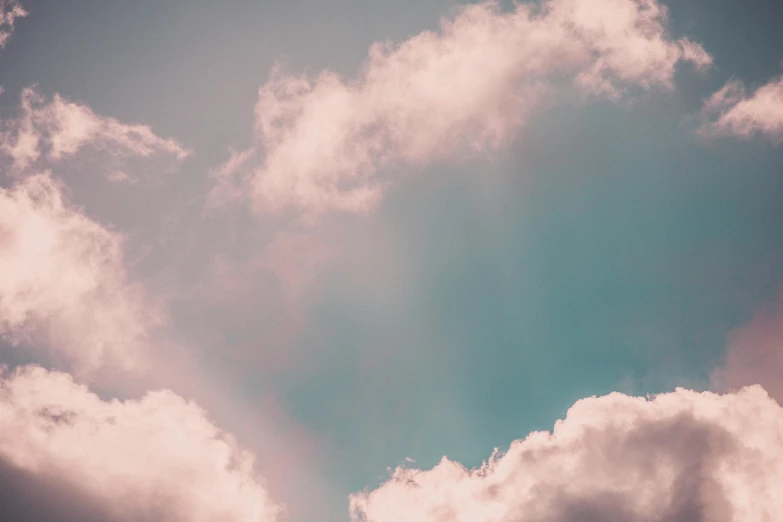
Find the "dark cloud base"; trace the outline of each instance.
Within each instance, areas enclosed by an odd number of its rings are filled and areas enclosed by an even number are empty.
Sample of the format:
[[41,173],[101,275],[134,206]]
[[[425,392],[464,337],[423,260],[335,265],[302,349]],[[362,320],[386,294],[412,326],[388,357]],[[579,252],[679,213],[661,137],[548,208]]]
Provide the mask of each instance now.
[[[110,513],[106,509],[73,488],[63,484],[61,480],[36,475],[17,468],[0,459],[0,522],[120,522],[119,518]],[[145,519],[145,522],[157,522],[156,518]]]

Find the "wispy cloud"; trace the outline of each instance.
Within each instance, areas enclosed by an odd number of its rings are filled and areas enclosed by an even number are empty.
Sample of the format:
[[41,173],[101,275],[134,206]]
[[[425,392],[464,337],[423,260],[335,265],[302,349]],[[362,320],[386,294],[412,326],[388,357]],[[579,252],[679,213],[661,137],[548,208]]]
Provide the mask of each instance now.
[[198,406],[166,390],[148,393],[139,400],[105,401],[73,381],[69,375],[29,365],[0,378],[0,459],[23,471],[62,482],[97,503],[118,520],[204,522],[227,520],[242,522],[272,522],[280,510],[269,499],[263,482],[255,473],[253,456],[239,447],[232,437],[215,426]]
[[783,292],[780,298],[762,307],[750,323],[732,332],[723,364],[712,373],[712,383],[717,389],[734,390],[748,385],[757,384],[764,386],[767,391],[783,405],[783,342]]
[[397,468],[390,480],[376,489],[351,496],[352,519],[364,522],[446,522],[497,522],[508,520],[523,522],[568,522],[574,520],[622,520],[630,522],[657,520],[773,520],[783,508],[783,498],[777,492],[783,476],[783,453],[778,436],[783,426],[783,410],[758,386],[723,396],[680,389],[651,399],[629,397],[618,393],[579,401],[570,409],[566,418],[556,424],[553,433],[539,432],[513,443],[506,454],[495,453],[481,468],[470,470],[445,458],[431,470]]
[[452,18],[443,20],[437,32],[424,32],[400,44],[375,43],[359,77],[348,81],[327,70],[315,77],[287,75],[278,69],[261,89],[255,110],[256,146],[236,153],[215,172],[219,182],[212,201],[247,197],[256,208],[274,212],[289,209],[310,216],[328,211],[365,212],[378,203],[388,182],[378,171],[397,166],[422,166],[438,160],[492,150],[509,140],[531,112],[539,108],[559,86],[570,85],[589,95],[617,98],[629,88],[672,87],[675,68],[681,61],[705,68],[712,59],[699,45],[686,39],[673,40],[666,31],[666,9],[654,0],[550,0],[539,6],[520,4],[506,13],[496,1],[461,7]]
[[14,24],[17,18],[21,18],[27,16],[28,14],[17,0],[0,0],[0,49],[5,48],[9,39],[13,33],[14,29]]
[[783,142],[783,75],[761,86],[749,95],[741,81],[735,80],[729,82],[705,102],[702,115],[706,121],[699,131],[705,135],[729,135],[747,139],[756,136],[761,136],[778,143]]
[[28,176],[8,189],[0,189],[0,335],[16,343],[45,344],[68,358],[81,370],[88,371],[108,363],[131,369],[143,364],[150,330],[162,321],[162,309],[139,286],[129,281],[124,264],[123,237],[92,220],[67,201],[59,184],[47,173]]
[[149,126],[123,123],[113,118],[97,115],[87,106],[70,101],[57,94],[48,102],[35,88],[25,88],[21,95],[20,115],[14,119],[3,122],[0,134],[0,157],[10,161],[11,170],[18,173],[30,168],[55,164],[86,149],[103,156],[106,164],[104,174],[110,179],[116,181],[126,181],[130,179],[126,172],[119,170],[122,175],[117,174],[123,160],[138,158],[158,161],[162,170],[176,169],[191,152],[175,140],[161,138],[154,133]]

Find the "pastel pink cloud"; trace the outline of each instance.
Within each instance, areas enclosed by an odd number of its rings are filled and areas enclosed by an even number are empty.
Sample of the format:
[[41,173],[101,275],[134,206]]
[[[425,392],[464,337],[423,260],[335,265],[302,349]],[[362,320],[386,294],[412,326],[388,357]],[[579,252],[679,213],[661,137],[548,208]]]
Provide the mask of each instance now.
[[617,394],[580,400],[570,409],[565,419],[557,422],[552,433],[536,432],[512,443],[507,453],[496,452],[481,467],[470,470],[446,458],[430,470],[397,468],[388,481],[376,489],[354,494],[351,498],[351,517],[357,522],[571,522],[575,520],[621,520],[625,522],[649,522],[709,520],[715,522],[777,521],[783,507],[783,409],[756,385],[725,396],[680,389],[648,399]]
[[[113,118],[97,115],[87,106],[69,101],[57,93],[49,102],[33,88],[25,88],[21,95],[20,117],[4,122],[0,134],[0,156],[10,160],[12,171],[20,172],[32,167],[41,168],[40,162],[44,162],[46,166],[59,162],[88,148],[98,154],[102,154],[109,163],[124,159],[139,158],[153,159],[162,163],[164,170],[178,167],[190,152],[175,140],[158,137],[147,125],[125,124]],[[106,176],[110,179],[118,181],[128,181],[128,173],[116,171],[119,164],[107,169]]]
[[23,9],[20,3],[16,0],[0,0],[0,49],[5,48],[9,39],[13,33],[16,19],[25,17],[29,14]]
[[754,136],[762,136],[776,142],[783,140],[783,75],[761,86],[749,95],[741,81],[730,81],[721,89],[710,97],[705,103],[702,113],[707,121],[700,130],[704,134],[730,135],[742,138],[750,138]]
[[198,406],[166,390],[150,392],[137,400],[103,400],[83,386],[76,384],[69,375],[28,365],[0,378],[0,459],[20,470],[60,482],[99,504],[117,520],[189,522],[273,522],[281,510],[269,499],[263,480],[254,472],[254,456],[239,447],[233,437],[216,427]]
[[759,384],[765,387],[768,391],[779,403],[783,405],[783,292],[781,298],[762,307],[750,323],[731,333],[724,361],[712,374],[713,385],[718,389],[731,390],[754,384]]
[[16,344],[48,346],[83,371],[93,370],[107,363],[128,369],[144,367],[150,331],[164,320],[161,305],[147,296],[142,288],[129,280],[124,263],[123,237],[94,221],[67,201],[59,184],[47,173],[29,175],[8,189],[0,188],[0,336]]
[[258,209],[274,212],[290,209],[311,216],[327,211],[366,212],[378,203],[389,181],[378,175],[380,170],[425,165],[438,161],[492,150],[509,141],[531,112],[539,109],[564,85],[575,85],[583,93],[617,98],[628,88],[672,87],[676,66],[683,61],[705,68],[712,59],[699,45],[686,39],[673,40],[666,32],[666,9],[655,0],[550,0],[537,7],[522,2],[506,13],[496,1],[464,6],[452,17],[442,21],[438,32],[424,32],[400,44],[380,43],[373,45],[359,77],[347,81],[327,70],[315,77],[285,75],[278,69],[261,89],[255,110],[256,146],[236,153],[214,173],[220,182],[213,195],[213,201],[248,197]]

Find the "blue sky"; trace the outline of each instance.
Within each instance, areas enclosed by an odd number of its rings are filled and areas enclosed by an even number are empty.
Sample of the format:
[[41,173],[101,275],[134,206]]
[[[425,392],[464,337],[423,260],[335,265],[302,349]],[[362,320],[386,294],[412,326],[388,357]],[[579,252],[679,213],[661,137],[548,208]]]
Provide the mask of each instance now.
[[[570,91],[570,77],[546,88],[555,93],[510,130],[498,146],[462,146],[419,162],[414,143],[397,144],[400,161],[378,161],[370,174],[388,183],[379,202],[359,212],[288,207],[283,214],[265,213],[257,178],[287,143],[259,137],[253,109],[276,64],[290,77],[330,70],[345,79],[360,78],[373,42],[404,42],[461,13],[456,2],[310,2],[103,1],[48,2],[28,0],[0,57],[0,114],[7,123],[19,117],[20,92],[31,85],[47,101],[56,94],[124,124],[142,124],[190,153],[167,174],[153,154],[121,164],[132,178],[137,168],[154,180],[113,184],[99,174],[126,157],[103,144],[69,162],[34,165],[50,169],[77,213],[124,238],[121,268],[129,283],[142,285],[147,299],[163,299],[167,312],[147,340],[161,356],[144,377],[108,368],[81,372],[70,354],[57,356],[58,337],[90,327],[89,322],[50,333],[54,319],[32,307],[24,324],[0,316],[3,364],[37,363],[52,371],[68,371],[107,400],[113,396],[136,399],[149,389],[167,388],[202,405],[212,420],[255,454],[271,498],[288,507],[290,520],[348,520],[348,496],[365,488],[382,491],[392,469],[412,458],[421,470],[434,468],[444,455],[471,468],[533,430],[548,430],[581,398],[618,391],[630,395],[671,392],[677,388],[722,391],[712,376],[724,364],[735,332],[751,323],[765,303],[776,303],[783,278],[783,129],[783,119],[766,127],[753,118],[749,133],[706,114],[705,102],[729,82],[742,81],[745,101],[783,74],[783,10],[771,1],[668,1],[668,17],[661,19],[668,43],[686,36],[711,55],[711,66],[698,71],[680,56],[670,88],[620,74],[621,96]],[[239,174],[241,195],[213,210],[207,203],[221,165],[244,149],[263,160]],[[32,174],[5,162],[1,187],[8,192]],[[313,133],[340,134],[340,114]],[[446,74],[437,88],[444,98],[458,88]],[[467,136],[486,121],[480,118],[456,125]],[[775,386],[745,374],[735,383]],[[783,114],[783,96],[765,114]],[[307,174],[305,161],[298,156],[289,165]],[[366,521],[390,519],[367,508]],[[415,122],[409,131],[427,127],[427,114]],[[85,491],[99,500],[114,498],[102,491]],[[636,0],[614,0],[616,6],[647,4]],[[362,102],[351,98],[346,118]],[[43,341],[34,336],[37,328],[49,332]],[[170,153],[157,141],[155,155]],[[516,9],[508,2],[496,16]],[[107,292],[125,292],[113,282]],[[283,203],[288,194],[270,192]]]

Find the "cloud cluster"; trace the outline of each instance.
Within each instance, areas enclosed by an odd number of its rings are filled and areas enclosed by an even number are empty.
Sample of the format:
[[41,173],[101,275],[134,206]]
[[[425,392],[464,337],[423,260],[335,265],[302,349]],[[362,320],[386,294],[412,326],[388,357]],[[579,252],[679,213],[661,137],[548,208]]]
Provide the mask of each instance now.
[[96,115],[89,107],[69,101],[57,93],[49,102],[33,88],[26,88],[21,95],[20,114],[18,118],[3,122],[0,132],[0,158],[10,162],[10,168],[17,173],[33,167],[41,167],[40,162],[51,165],[73,156],[86,147],[100,155],[109,165],[105,175],[113,180],[127,180],[128,174],[119,169],[122,165],[118,161],[133,158],[155,159],[164,163],[164,169],[176,169],[190,153],[175,140],[160,138],[146,125],[125,124],[113,118]]
[[[668,34],[666,9],[656,0],[546,0],[541,4],[517,3],[508,11],[496,0],[461,7],[434,32],[424,32],[404,42],[374,44],[359,76],[349,81],[328,70],[315,77],[287,75],[278,69],[260,90],[255,112],[255,146],[236,153],[214,172],[220,183],[213,194],[214,200],[248,198],[257,209],[311,216],[333,211],[364,213],[379,202],[389,181],[380,171],[399,166],[414,167],[495,149],[510,140],[530,115],[562,92],[617,99],[630,90],[672,87],[679,63],[707,67],[712,59],[697,43]],[[722,395],[681,390],[647,399],[617,394],[578,401],[550,433],[533,433],[472,471],[445,458],[431,470],[398,468],[382,486],[350,496],[350,515],[355,522],[555,522],[615,520],[630,522],[741,522],[772,519],[783,511],[783,410],[760,386]],[[15,183],[0,190],[0,340],[26,346],[46,345],[81,373],[115,365],[127,371],[149,364],[153,330],[164,322],[164,310],[127,274],[122,235],[100,224],[71,203],[48,169],[87,151],[110,181],[135,181],[140,174],[134,162],[148,160],[164,170],[178,167],[190,153],[176,140],[160,138],[148,126],[123,123],[56,94],[49,100],[32,87],[22,91],[19,117],[0,123],[0,164]],[[6,475],[30,477],[73,493],[100,512],[95,520],[273,522],[280,513],[254,468],[254,458],[208,419],[203,409],[168,390],[151,392],[136,400],[104,400],[63,373],[29,366],[0,371],[0,491]],[[230,260],[213,265],[219,289],[234,300],[256,268],[267,270],[284,283],[284,305],[298,301],[319,266],[334,257],[333,249],[311,231],[279,231],[262,255],[234,274]],[[776,308],[736,334],[715,383],[730,391],[758,381],[781,401],[783,322]],[[748,94],[739,82],[730,82],[706,102],[704,132],[783,138],[783,77]],[[27,14],[16,0],[0,0],[0,48],[5,47],[16,19]],[[61,496],[44,489],[47,502],[57,504]]]
[[129,281],[124,264],[123,237],[94,221],[68,202],[59,186],[48,173],[27,176],[8,189],[0,189],[0,336],[15,343],[42,342],[58,350],[82,370],[93,370],[108,362],[128,369],[143,365],[150,330],[162,320],[161,310],[138,286]]
[[[0,171],[9,185],[0,185],[0,343],[29,349],[32,358],[71,369],[76,375],[99,379],[117,370],[132,372],[153,364],[154,330],[166,321],[163,304],[130,279],[126,266],[123,236],[98,222],[68,200],[65,186],[53,175],[76,171],[97,172],[112,181],[136,182],[147,170],[164,171],[178,168],[190,152],[176,141],[159,137],[146,125],[126,124],[56,94],[48,100],[34,88],[23,89],[17,116],[0,122]],[[141,400],[105,401],[74,381],[71,375],[28,365],[10,373],[0,368],[0,489],[21,489],[2,512],[18,520],[81,521],[223,521],[272,522],[281,510],[269,500],[266,488],[254,470],[254,456],[240,448],[231,436],[216,428],[200,408],[169,391],[149,392]],[[5,44],[15,18],[27,15],[15,1],[0,0],[0,47]]]
[[14,467],[37,476],[54,478],[99,505],[116,520],[121,521],[244,522],[269,522],[275,520],[279,510],[267,497],[263,484],[254,471],[253,456],[239,448],[233,439],[213,425],[200,408],[169,391],[150,392],[139,400],[104,401],[84,387],[74,383],[69,375],[29,365],[0,378],[0,459]]
[[627,522],[745,522],[777,519],[783,508],[783,440],[783,409],[757,385],[726,396],[682,390],[648,399],[615,394],[578,401],[563,420],[557,422],[552,433],[537,432],[513,443],[505,454],[496,453],[479,469],[469,470],[445,458],[431,470],[397,468],[390,480],[375,490],[354,494],[351,501],[352,520],[359,522],[508,522],[622,521]]
[[511,12],[503,11],[496,0],[460,8],[452,18],[442,20],[439,31],[422,33],[400,44],[380,43],[373,46],[360,76],[350,82],[327,70],[314,78],[287,75],[277,70],[267,84],[260,88],[255,112],[256,146],[235,154],[215,172],[219,180],[213,198],[249,197],[256,207],[273,212],[290,209],[309,215],[330,211],[365,212],[378,202],[387,183],[377,175],[379,169],[397,165],[422,165],[441,159],[493,149],[508,140],[528,116],[560,86],[577,85],[579,92],[616,98],[627,88],[671,87],[677,63],[689,62],[701,68],[711,64],[711,57],[697,44],[685,39],[674,40],[666,32],[666,9],[655,0],[549,0],[540,5],[518,3]]
[[749,95],[742,82],[736,80],[728,82],[724,87],[710,97],[705,103],[702,114],[706,121],[700,130],[704,135],[729,135],[747,139],[756,136],[761,136],[776,142],[783,141],[783,75],[761,86]]
[[14,24],[17,18],[21,18],[27,16],[28,13],[25,11],[17,0],[0,0],[0,49],[6,48],[5,47],[14,30]]

